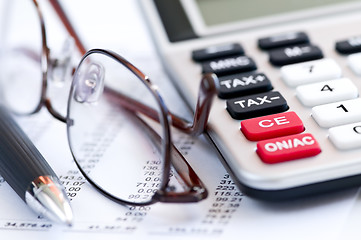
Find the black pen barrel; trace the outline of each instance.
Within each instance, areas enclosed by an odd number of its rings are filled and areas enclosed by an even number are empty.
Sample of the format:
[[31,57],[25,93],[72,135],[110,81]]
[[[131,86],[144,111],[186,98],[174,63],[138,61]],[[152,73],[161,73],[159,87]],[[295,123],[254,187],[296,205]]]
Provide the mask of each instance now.
[[25,193],[31,183],[40,176],[44,176],[48,175],[55,176],[55,174],[46,161],[28,137],[15,121],[8,109],[4,106],[0,106],[0,174],[5,180],[25,202]]

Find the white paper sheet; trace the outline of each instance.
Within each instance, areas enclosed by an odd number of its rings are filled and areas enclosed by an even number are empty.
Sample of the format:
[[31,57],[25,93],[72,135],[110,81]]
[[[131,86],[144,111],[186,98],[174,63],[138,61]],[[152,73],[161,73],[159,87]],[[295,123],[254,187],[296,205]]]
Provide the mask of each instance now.
[[[67,143],[66,126],[54,119],[44,110],[33,117],[18,119],[21,125],[56,172],[66,188],[70,197],[75,219],[73,227],[62,226],[37,217],[5,182],[0,180],[0,233],[1,239],[97,239],[260,239],[339,239],[356,198],[357,188],[342,192],[304,200],[270,204],[257,201],[244,196],[239,192],[229,177],[213,150],[203,138],[193,139],[183,135],[176,135],[175,140],[176,144],[183,153],[208,188],[210,195],[207,200],[194,204],[169,204],[161,203],[145,207],[125,207],[110,201],[93,189],[80,174],[73,162]],[[63,1],[76,25],[90,47],[110,48],[121,54],[150,75],[161,87],[165,86],[167,90],[162,90],[167,101],[172,101],[171,110],[179,112],[186,112],[176,93],[171,90],[165,74],[155,53],[135,0],[105,0],[101,1],[89,0],[81,0],[75,1],[67,0]],[[56,26],[51,11],[46,7],[49,21],[49,35],[61,32]],[[57,46],[60,38],[51,38],[52,44]]]

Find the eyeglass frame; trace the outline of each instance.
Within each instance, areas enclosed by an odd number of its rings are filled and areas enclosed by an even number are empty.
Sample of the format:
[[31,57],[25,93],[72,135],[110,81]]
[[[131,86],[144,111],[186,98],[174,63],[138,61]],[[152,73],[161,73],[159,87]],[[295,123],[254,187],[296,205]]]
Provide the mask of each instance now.
[[[63,8],[57,0],[48,0],[69,34],[74,40],[79,53],[83,56],[78,65],[78,68],[84,59],[91,54],[100,53],[112,58],[117,61],[133,73],[144,83],[158,102],[162,109],[161,120],[155,115],[159,115],[151,108],[123,95],[118,99],[121,106],[133,112],[141,113],[156,121],[164,122],[166,143],[166,149],[164,159],[164,171],[162,185],[159,190],[155,193],[149,202],[142,203],[138,202],[132,202],[117,198],[104,190],[91,179],[84,171],[76,159],[70,146],[71,153],[78,168],[87,181],[101,193],[108,198],[121,204],[139,206],[152,204],[156,202],[175,202],[180,203],[193,202],[197,202],[204,199],[208,196],[208,192],[205,186],[183,156],[172,143],[170,129],[170,125],[187,134],[193,136],[197,136],[203,133],[206,129],[213,98],[216,94],[216,90],[217,76],[212,73],[203,74],[200,85],[196,107],[192,124],[169,111],[157,90],[156,86],[152,84],[148,76],[144,74],[137,68],[125,59],[113,51],[102,49],[92,49],[87,51],[79,36],[73,27]],[[39,17],[42,39],[42,52],[41,56],[42,76],[42,83],[41,96],[38,104],[34,110],[26,115],[31,115],[40,111],[44,105],[51,115],[68,126],[72,124],[72,120],[68,118],[68,111],[66,116],[61,115],[53,106],[50,99],[47,94],[48,84],[49,79],[48,75],[50,66],[50,50],[47,43],[47,36],[44,18],[40,7],[37,0],[29,0],[33,2]],[[169,180],[169,176],[171,164],[189,189],[188,192],[173,192],[167,189]],[[108,88],[107,92],[120,96],[120,94]],[[75,68],[73,74],[78,70]],[[70,141],[68,133],[68,142]]]

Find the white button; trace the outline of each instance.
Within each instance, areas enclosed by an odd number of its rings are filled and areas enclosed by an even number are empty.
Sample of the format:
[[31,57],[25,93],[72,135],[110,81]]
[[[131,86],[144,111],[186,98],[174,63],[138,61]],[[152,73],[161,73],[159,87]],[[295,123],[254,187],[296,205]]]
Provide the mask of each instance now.
[[357,54],[352,54],[348,56],[347,61],[348,59],[348,64],[349,66],[355,74],[360,75],[361,75],[361,53],[355,53]]
[[326,127],[327,128],[347,124],[355,122],[361,121],[361,98],[354,99],[340,102],[333,103],[317,106],[312,108],[312,115],[316,122],[322,127]]
[[334,102],[356,98],[358,95],[358,91],[356,86],[352,82],[352,81],[346,78],[342,78],[340,79],[327,81],[310,84],[300,86],[296,88],[296,94],[302,103],[306,106],[312,107],[318,105]]
[[281,68],[281,74],[282,78],[288,86],[294,87],[299,85],[317,82],[334,79],[340,78],[342,73],[341,69],[337,63],[332,59],[322,59],[320,60],[312,61],[295,64],[285,66]]
[[329,138],[334,145],[338,148],[343,150],[361,147],[361,122],[330,128],[329,131]]

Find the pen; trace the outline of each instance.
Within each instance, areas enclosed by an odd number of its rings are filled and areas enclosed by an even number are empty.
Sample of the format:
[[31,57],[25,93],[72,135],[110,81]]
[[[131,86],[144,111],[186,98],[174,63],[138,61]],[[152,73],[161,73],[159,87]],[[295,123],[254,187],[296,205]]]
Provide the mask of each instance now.
[[17,124],[10,114],[6,107],[0,105],[0,174],[13,189],[25,202],[29,207],[37,213],[51,220],[64,223],[71,226],[73,216],[69,201],[63,188],[54,172],[40,153],[27,136]]

